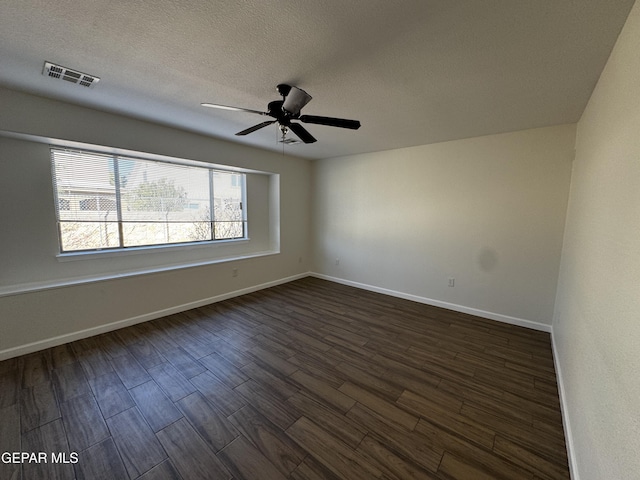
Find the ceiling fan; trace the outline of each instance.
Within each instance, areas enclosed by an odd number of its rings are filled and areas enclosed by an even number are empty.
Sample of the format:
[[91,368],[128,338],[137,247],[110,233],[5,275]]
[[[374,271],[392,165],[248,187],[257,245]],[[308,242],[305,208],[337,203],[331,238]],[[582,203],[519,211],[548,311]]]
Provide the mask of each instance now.
[[299,137],[304,143],[313,143],[317,141],[301,124],[292,122],[292,120],[299,120],[300,122],[313,124],[352,129],[358,129],[361,125],[359,121],[330,117],[307,115],[300,115],[301,110],[312,98],[308,93],[297,87],[284,84],[278,84],[276,89],[283,99],[270,102],[266,112],[242,108],[208,103],[201,103],[202,106],[227,110],[245,112],[271,117],[275,119],[263,122],[236,133],[239,136],[247,135],[271,124],[278,123],[283,139],[289,130]]

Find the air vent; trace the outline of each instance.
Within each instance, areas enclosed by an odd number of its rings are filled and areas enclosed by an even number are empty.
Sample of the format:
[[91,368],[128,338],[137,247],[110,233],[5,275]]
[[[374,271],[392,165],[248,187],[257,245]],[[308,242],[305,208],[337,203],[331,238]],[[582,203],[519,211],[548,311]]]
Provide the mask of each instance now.
[[56,79],[64,80],[68,82],[80,85],[84,87],[92,88],[100,79],[97,77],[70,69],[62,66],[53,64],[49,62],[45,62],[43,70],[43,75]]

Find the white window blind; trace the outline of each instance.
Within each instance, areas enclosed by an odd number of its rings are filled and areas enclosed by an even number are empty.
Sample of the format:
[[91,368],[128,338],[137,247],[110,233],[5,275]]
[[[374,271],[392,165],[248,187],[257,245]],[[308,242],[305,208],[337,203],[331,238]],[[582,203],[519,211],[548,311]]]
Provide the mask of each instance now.
[[81,151],[52,148],[51,153],[56,208],[62,252],[108,249],[246,238],[246,219],[243,201],[245,197],[245,174],[196,166]]

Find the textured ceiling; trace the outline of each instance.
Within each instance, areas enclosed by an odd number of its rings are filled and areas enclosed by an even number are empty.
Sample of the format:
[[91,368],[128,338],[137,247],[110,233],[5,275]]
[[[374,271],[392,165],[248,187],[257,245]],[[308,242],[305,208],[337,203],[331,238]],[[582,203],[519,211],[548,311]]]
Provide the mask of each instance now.
[[[634,0],[256,0],[4,0],[0,1],[0,85],[278,151],[275,125],[241,138],[233,134],[265,119],[253,114],[202,108],[201,101],[264,110],[269,101],[279,99],[274,86],[290,82],[314,96],[302,113],[359,119],[363,126],[357,131],[307,124],[308,129],[319,141],[315,144],[286,146],[288,153],[310,158],[323,158],[409,146],[578,121]],[[41,76],[44,60],[94,75],[101,79],[95,88],[87,89]]]

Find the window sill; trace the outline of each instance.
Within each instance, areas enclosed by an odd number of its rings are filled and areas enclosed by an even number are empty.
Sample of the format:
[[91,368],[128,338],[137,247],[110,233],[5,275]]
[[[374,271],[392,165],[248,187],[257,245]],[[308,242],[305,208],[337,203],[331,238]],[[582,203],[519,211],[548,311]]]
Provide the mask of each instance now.
[[[159,267],[147,268],[120,273],[114,273],[102,275],[78,277],[61,280],[51,280],[0,287],[0,298],[3,297],[67,287],[139,276],[210,265],[226,263],[234,261],[263,257],[279,254],[280,250],[271,250],[267,251],[259,252],[236,256],[203,261],[190,262]],[[115,252],[100,252],[103,253],[111,253],[116,254]]]
[[86,251],[67,252],[61,253],[56,256],[58,261],[62,262],[103,258],[127,256],[128,255],[140,255],[158,253],[167,251],[168,252],[197,250],[232,244],[243,244],[249,242],[250,238],[243,238],[241,239],[220,240],[194,243],[170,244],[148,246]]

